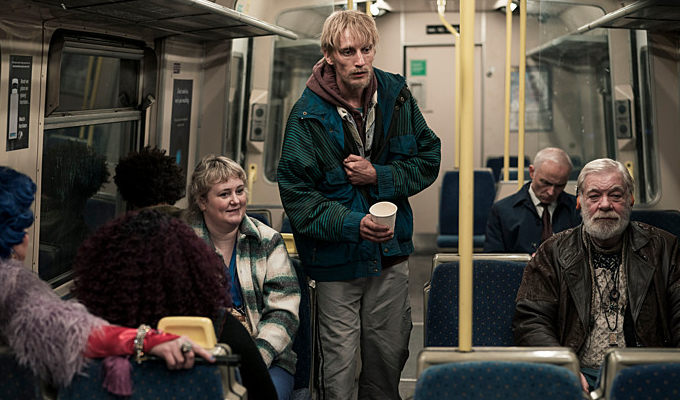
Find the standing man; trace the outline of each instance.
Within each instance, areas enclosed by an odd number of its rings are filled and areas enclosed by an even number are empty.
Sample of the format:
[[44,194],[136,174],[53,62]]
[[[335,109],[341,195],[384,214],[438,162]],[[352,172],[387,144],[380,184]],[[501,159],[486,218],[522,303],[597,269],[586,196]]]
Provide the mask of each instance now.
[[619,162],[609,159],[599,159],[590,162],[583,168],[578,178],[578,196],[583,218],[582,225],[554,236],[546,241],[527,264],[518,292],[513,327],[515,343],[520,346],[563,346],[571,348],[580,360],[582,385],[585,391],[592,390],[606,351],[613,347],[680,347],[680,248],[676,237],[667,232],[642,223],[629,221],[633,202],[633,181],[626,168]]
[[[412,325],[408,289],[408,256],[414,249],[412,241],[413,223],[408,197],[417,194],[435,181],[440,167],[440,140],[428,127],[402,76],[388,73],[372,67],[378,40],[377,28],[372,18],[359,11],[340,11],[332,14],[325,22],[321,38],[322,59],[315,66],[302,95],[293,108],[288,119],[278,174],[279,190],[286,213],[290,218],[299,255],[308,275],[316,281],[321,364],[320,393],[323,399],[348,399],[352,396],[357,367],[356,352],[360,344],[362,365],[358,389],[359,399],[399,399],[398,386],[402,369],[408,357],[408,344]],[[395,229],[373,222],[368,211],[371,205],[381,201],[390,201],[398,206]]]
[[533,164],[529,166],[531,181],[523,186],[518,192],[493,204],[487,223],[484,252],[519,253],[534,253],[542,242],[553,234],[577,226],[582,220],[576,208],[576,197],[563,191],[570,177],[573,167],[570,157],[560,148],[549,147],[541,150],[536,154]]

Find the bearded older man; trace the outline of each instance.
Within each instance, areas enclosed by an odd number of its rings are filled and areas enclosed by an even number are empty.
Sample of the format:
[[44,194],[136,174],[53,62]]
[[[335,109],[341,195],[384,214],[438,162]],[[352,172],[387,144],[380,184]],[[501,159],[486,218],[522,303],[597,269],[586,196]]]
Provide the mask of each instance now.
[[526,266],[517,297],[513,329],[516,344],[520,346],[563,346],[571,348],[578,355],[581,365],[581,380],[584,391],[592,390],[606,351],[612,347],[677,347],[680,343],[680,248],[676,237],[664,231],[642,223],[629,221],[633,202],[633,181],[627,169],[619,162],[609,159],[599,159],[590,162],[582,170],[577,180],[578,198],[577,209],[580,203],[583,222],[577,227],[557,234],[545,242]]

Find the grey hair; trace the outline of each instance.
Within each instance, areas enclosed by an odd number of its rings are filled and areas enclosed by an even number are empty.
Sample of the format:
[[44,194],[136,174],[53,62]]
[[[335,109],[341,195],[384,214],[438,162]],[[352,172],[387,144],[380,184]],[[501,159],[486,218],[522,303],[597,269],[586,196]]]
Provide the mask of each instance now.
[[539,151],[534,158],[533,165],[535,169],[539,169],[542,164],[547,161],[551,161],[560,164],[564,165],[568,165],[569,169],[569,175],[573,170],[573,164],[570,158],[566,152],[561,149],[554,147],[548,147]]
[[583,187],[585,180],[589,174],[596,173],[617,172],[620,174],[623,181],[626,194],[632,195],[634,191],[634,182],[628,170],[621,162],[607,158],[602,158],[588,162],[582,169],[577,180],[577,190],[579,195],[583,195],[585,187]]

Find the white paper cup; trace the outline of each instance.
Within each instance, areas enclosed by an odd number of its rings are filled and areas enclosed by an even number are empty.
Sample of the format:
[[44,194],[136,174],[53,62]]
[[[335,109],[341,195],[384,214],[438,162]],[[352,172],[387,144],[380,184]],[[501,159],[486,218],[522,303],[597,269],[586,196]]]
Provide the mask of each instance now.
[[377,203],[370,207],[369,211],[371,215],[373,221],[378,224],[385,225],[389,226],[394,231],[397,210],[397,206],[393,203],[384,201]]

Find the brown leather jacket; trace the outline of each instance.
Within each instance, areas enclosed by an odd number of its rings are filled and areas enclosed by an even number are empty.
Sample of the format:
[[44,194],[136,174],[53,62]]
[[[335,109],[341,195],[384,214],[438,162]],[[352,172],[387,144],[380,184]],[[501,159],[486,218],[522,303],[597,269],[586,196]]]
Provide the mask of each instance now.
[[[526,266],[517,297],[513,328],[515,343],[520,346],[567,346],[577,353],[584,343],[590,329],[591,287],[590,271],[580,226],[557,234],[544,243]],[[642,223],[631,222],[627,228],[628,252],[625,258],[625,271],[627,276],[628,304],[632,316],[636,343],[627,343],[627,346],[664,347],[672,346],[678,347],[680,343],[680,250],[678,238],[666,232]]]

